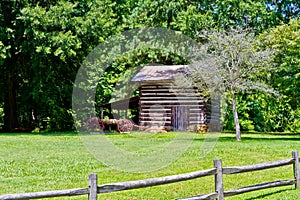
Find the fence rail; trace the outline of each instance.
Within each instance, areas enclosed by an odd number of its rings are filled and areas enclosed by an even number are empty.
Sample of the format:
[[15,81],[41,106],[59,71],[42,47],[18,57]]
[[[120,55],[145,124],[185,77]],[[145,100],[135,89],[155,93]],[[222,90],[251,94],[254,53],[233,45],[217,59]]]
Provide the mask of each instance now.
[[70,196],[87,195],[90,193],[89,188],[77,188],[79,189],[60,190],[54,191],[36,192],[20,194],[12,194],[0,195],[0,199],[3,200],[20,200],[35,199],[48,198],[53,197]]
[[205,170],[187,173],[183,174],[168,176],[157,178],[153,178],[142,180],[115,183],[102,185],[98,187],[98,193],[105,193],[118,191],[125,190],[135,189],[154,186],[172,183],[177,182],[194,179],[206,176],[213,175],[216,173],[216,169],[208,169],[210,170]]
[[[270,188],[291,185],[295,185],[295,189],[300,189],[300,176],[299,157],[297,151],[292,151],[292,158],[283,160],[245,166],[238,166],[223,168],[221,159],[214,159],[214,168],[206,170],[197,171],[183,174],[168,176],[157,178],[153,178],[142,180],[106,184],[98,186],[98,179],[97,174],[90,174],[88,178],[88,188],[79,188],[75,189],[28,193],[20,194],[12,194],[0,195],[0,200],[12,200],[37,199],[55,197],[67,196],[88,195],[88,200],[97,200],[97,195],[103,193],[107,193],[125,190],[129,190],[160,185],[173,183],[183,181],[214,175],[215,177],[215,192],[210,194],[206,194],[185,198],[181,198],[181,200],[191,200],[214,199],[222,200],[225,197],[232,196],[248,192]],[[282,180],[266,183],[260,183],[256,185],[228,191],[224,191],[223,182],[223,175],[235,174],[249,172],[290,165],[293,165],[294,178],[290,180]]]

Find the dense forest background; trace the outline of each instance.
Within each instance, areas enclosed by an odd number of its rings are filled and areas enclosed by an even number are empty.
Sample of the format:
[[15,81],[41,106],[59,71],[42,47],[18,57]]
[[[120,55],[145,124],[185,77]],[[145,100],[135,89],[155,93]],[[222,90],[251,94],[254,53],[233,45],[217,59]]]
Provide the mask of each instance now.
[[[163,27],[178,31],[197,41],[199,31],[209,29],[225,29],[232,27],[252,28],[257,36],[264,40],[266,47],[275,50],[274,61],[276,69],[262,74],[265,80],[269,84],[281,94],[280,98],[272,96],[256,91],[247,94],[242,92],[237,95],[237,102],[241,126],[243,131],[282,132],[300,132],[300,126],[300,59],[300,2],[296,0],[206,0],[199,1],[189,0],[118,0],[114,1],[104,0],[55,0],[51,1],[41,0],[5,0],[0,2],[0,126],[3,131],[12,131],[21,128],[28,130],[40,128],[52,131],[56,130],[63,131],[74,129],[72,114],[72,90],[77,71],[88,54],[99,44],[111,36],[139,27]],[[108,102],[116,84],[121,76],[130,68],[148,63],[181,64],[185,61],[166,52],[139,50],[133,53],[125,55],[115,61],[101,78],[98,90],[98,103]],[[229,106],[224,123],[227,130],[234,130],[234,125]]]

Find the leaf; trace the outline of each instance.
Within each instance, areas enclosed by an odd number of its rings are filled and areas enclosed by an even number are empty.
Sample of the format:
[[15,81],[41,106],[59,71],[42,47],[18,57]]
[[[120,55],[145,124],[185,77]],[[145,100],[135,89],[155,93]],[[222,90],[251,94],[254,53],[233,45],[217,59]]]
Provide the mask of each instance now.
[[43,48],[42,46],[38,46],[36,49],[37,54],[38,53],[42,52]]
[[45,50],[46,54],[51,54],[51,48],[50,47],[46,47]]
[[62,51],[61,47],[58,47],[54,53],[55,56],[58,56],[63,53],[63,49]]

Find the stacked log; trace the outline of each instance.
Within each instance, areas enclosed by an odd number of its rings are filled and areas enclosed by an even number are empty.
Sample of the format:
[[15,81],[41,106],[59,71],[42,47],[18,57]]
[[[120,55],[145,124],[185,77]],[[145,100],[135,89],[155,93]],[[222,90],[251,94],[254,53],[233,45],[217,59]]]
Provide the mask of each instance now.
[[118,119],[120,120],[114,119],[101,119],[97,117],[92,117],[88,119],[87,118],[86,124],[85,126],[87,131],[101,131],[108,130],[110,131],[115,130],[121,133],[130,133],[135,125],[129,120],[127,119]]

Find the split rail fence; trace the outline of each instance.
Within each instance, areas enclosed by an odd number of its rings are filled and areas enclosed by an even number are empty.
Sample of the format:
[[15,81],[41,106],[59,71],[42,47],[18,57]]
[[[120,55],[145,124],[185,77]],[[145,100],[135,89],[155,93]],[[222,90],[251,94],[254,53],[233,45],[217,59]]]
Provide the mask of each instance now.
[[[102,185],[98,186],[98,179],[97,174],[90,174],[88,178],[88,188],[80,188],[74,189],[53,191],[16,194],[12,194],[0,195],[0,200],[33,199],[56,197],[67,196],[88,195],[88,200],[97,200],[98,194],[105,193],[142,188],[178,182],[213,175],[215,178],[215,191],[214,193],[184,198],[180,200],[191,200],[214,199],[222,200],[225,197],[232,196],[248,192],[270,188],[291,185],[295,185],[295,189],[300,189],[300,178],[299,157],[297,151],[292,151],[292,158],[278,161],[264,163],[245,166],[239,166],[223,168],[221,159],[214,159],[214,168],[211,169],[198,171],[182,174],[150,179],[115,183]],[[254,185],[230,191],[224,191],[223,182],[223,175],[228,174],[236,174],[245,172],[249,172],[284,166],[286,165],[293,165],[293,171],[294,177],[290,180],[282,180]]]

